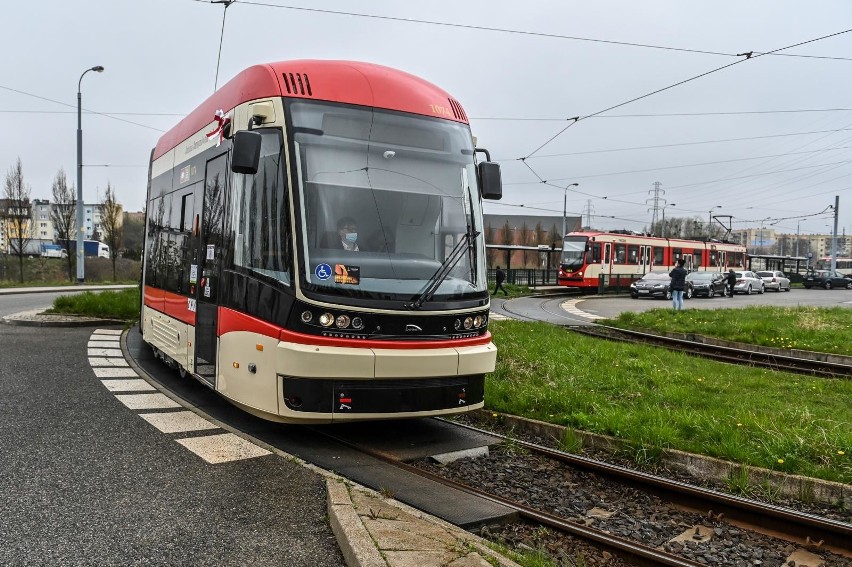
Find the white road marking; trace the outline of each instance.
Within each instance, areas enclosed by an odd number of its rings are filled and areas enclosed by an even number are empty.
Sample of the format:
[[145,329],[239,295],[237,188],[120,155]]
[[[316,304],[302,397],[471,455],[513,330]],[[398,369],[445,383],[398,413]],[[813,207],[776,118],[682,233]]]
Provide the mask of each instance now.
[[100,334],[96,331],[90,336],[90,340],[103,341],[110,341],[119,342],[122,336],[118,335],[112,335]]
[[176,408],[182,406],[160,392],[155,394],[139,394],[117,395],[115,397],[130,409],[134,410],[157,409]]
[[496,320],[507,320],[508,318],[507,316],[497,313],[493,313],[493,312],[489,314],[489,319]]
[[[119,347],[121,331],[99,329],[92,334],[87,346],[89,361],[97,378],[128,378],[101,380],[102,384],[111,392],[157,391],[154,387],[138,375],[129,365]],[[176,441],[209,463],[215,464],[270,455],[270,451],[257,446],[234,434],[222,434],[180,439]],[[141,417],[163,433],[182,433],[215,429],[219,427],[191,411],[179,411],[156,413],[139,413]],[[135,394],[115,394],[116,399],[132,410],[170,409],[183,407],[159,391],[155,393]]]
[[129,379],[127,380],[101,380],[102,384],[111,392],[153,391],[157,390],[143,379]]
[[136,371],[130,368],[99,367],[93,368],[96,377],[101,378],[138,378]]
[[212,429],[216,429],[219,427],[191,411],[177,411],[175,412],[140,414],[139,415],[163,433],[178,433]]
[[129,364],[122,358],[116,358],[90,357],[89,362],[92,367],[129,367]]
[[181,439],[176,441],[209,463],[215,464],[258,457],[271,454],[271,452],[255,445],[238,436],[231,433]]
[[106,348],[111,349],[120,348],[119,344],[118,342],[104,341],[94,340],[90,340],[87,345],[88,348]]
[[576,315],[588,319],[596,320],[597,319],[605,319],[606,317],[601,316],[594,314],[588,313],[580,309],[576,306],[578,302],[583,301],[583,299],[570,299],[563,302],[560,306],[563,310],[573,315]]
[[88,348],[88,357],[123,357],[123,353],[120,349],[102,348]]

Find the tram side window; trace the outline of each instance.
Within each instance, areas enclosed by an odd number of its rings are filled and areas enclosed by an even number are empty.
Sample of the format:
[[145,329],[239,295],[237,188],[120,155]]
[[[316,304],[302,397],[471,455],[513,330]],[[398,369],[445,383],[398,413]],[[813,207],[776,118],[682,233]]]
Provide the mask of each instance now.
[[694,269],[698,269],[702,264],[702,251],[700,250],[694,250],[693,253],[693,267]]
[[613,264],[626,264],[627,244],[615,244],[615,254]]
[[671,264],[675,264],[677,260],[683,257],[683,250],[680,248],[673,248],[672,251],[672,259]]
[[639,255],[639,247],[636,245],[628,245],[628,263],[630,264],[637,265],[641,263]]
[[291,280],[290,271],[290,246],[291,238],[286,186],[284,182],[281,162],[282,146],[280,134],[273,131],[261,131],[262,139],[260,162],[258,171],[254,176],[238,174],[234,176],[231,214],[234,245],[234,265],[289,285]]
[[170,212],[166,229],[167,237],[164,241],[166,246],[165,251],[166,277],[163,289],[174,292],[180,292],[181,282],[185,279],[184,274],[186,270],[184,263],[186,252],[187,240],[181,230],[182,221],[181,196],[175,192],[163,197],[164,201],[170,201]]
[[718,261],[718,256],[716,251],[715,250],[710,252],[709,265],[713,267],[717,267],[719,266]]
[[601,259],[601,243],[594,243],[592,246],[592,263],[600,263]]
[[164,288],[166,282],[168,237],[167,230],[170,213],[170,200],[166,197],[153,199],[150,204],[148,247],[146,254],[147,267],[146,272],[146,284],[157,287]]
[[664,248],[656,245],[653,249],[653,254],[654,264],[658,266],[664,264]]

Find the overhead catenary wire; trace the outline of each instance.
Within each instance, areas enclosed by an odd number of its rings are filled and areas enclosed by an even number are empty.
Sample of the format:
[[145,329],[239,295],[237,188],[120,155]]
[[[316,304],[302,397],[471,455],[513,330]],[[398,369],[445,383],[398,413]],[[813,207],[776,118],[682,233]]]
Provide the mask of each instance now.
[[799,46],[849,33],[852,28],[815,38],[766,52],[756,54],[752,51],[740,54],[743,58],[667,86],[609,107],[591,114],[572,118],[570,123],[529,154],[519,159],[524,160],[528,159],[560,136],[572,126],[583,120],[593,117],[660,93],[718,72],[738,64]]
[[[248,0],[240,0],[240,4],[244,5],[353,17],[454,28],[503,33],[555,39],[615,45],[629,47],[731,57],[738,57],[743,54],[641,43],[574,36],[532,31],[439,21],[336,10],[277,4]],[[752,52],[752,56],[773,55],[791,57],[848,61],[852,61],[851,57],[827,56],[771,52]],[[213,0],[190,0],[199,3],[218,3]]]

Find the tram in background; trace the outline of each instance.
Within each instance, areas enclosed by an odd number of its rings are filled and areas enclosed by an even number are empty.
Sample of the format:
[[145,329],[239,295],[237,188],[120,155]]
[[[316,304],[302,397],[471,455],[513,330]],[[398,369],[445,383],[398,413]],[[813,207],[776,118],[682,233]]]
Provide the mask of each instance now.
[[[836,257],[836,270],[846,274],[852,274],[852,258],[848,257]],[[829,256],[823,257],[817,260],[815,264],[815,269],[831,269],[832,261],[832,257]]]
[[242,71],[161,138],[150,156],[141,333],[157,357],[186,375],[191,375],[246,411],[274,422],[317,423],[453,414],[483,407],[484,377],[495,368],[496,350],[488,330],[489,308],[481,200],[501,198],[500,166],[491,162],[487,150],[476,148],[463,107],[443,90],[412,75],[374,64],[340,61],[303,60],[257,65]]
[[573,232],[564,237],[558,279],[559,285],[592,289],[597,289],[602,275],[607,285],[625,287],[646,273],[653,271],[670,271],[680,257],[685,259],[685,266],[688,271],[705,271],[722,272],[730,269],[744,270],[747,262],[746,249],[743,245],[720,242],[661,238],[628,234],[597,232]]

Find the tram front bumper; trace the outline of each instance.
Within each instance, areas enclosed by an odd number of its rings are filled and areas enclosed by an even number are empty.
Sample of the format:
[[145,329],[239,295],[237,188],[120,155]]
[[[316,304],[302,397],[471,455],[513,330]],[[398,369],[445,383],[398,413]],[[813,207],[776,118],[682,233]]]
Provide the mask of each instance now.
[[308,378],[373,379],[455,376],[473,374],[485,374],[493,371],[496,363],[496,348],[493,343],[472,346],[431,349],[420,348],[406,349],[375,349],[310,345],[286,342],[279,342],[276,366],[279,374],[295,377]]
[[496,348],[493,343],[464,347],[433,349],[366,349],[309,345],[281,342],[278,349],[278,372],[281,379],[282,411],[300,414],[332,414],[334,420],[360,419],[369,416],[375,418],[414,415],[453,413],[482,406],[484,393],[484,375],[495,370]]

